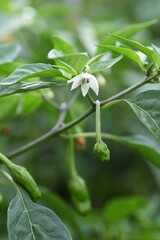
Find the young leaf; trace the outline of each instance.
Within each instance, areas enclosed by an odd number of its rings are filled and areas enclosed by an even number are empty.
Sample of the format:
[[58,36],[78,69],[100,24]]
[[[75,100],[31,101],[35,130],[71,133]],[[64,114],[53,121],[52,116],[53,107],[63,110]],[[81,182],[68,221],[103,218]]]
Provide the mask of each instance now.
[[3,97],[7,95],[11,95],[13,94],[25,92],[30,91],[37,90],[43,88],[47,88],[57,86],[61,86],[65,84],[60,84],[52,82],[44,82],[40,81],[38,82],[29,82],[17,83],[10,85],[0,85],[0,97]]
[[160,141],[160,90],[149,90],[141,93],[129,100],[125,100],[123,101],[127,102],[132,109],[140,120],[149,130],[155,136],[156,136],[159,141]]
[[[160,167],[160,144],[156,141],[155,141],[148,137],[141,135],[126,136],[122,136],[110,135],[109,138],[110,139],[126,145],[136,150],[137,151],[148,160],[157,166]],[[102,135],[103,137],[103,134]]]
[[75,53],[71,54],[67,54],[53,59],[58,60],[60,60],[65,63],[69,65],[73,68],[75,69],[78,74],[82,72],[85,67],[87,63],[89,58],[87,54],[85,53]]
[[0,64],[8,63],[13,61],[18,55],[20,51],[20,49],[21,49],[19,45],[13,43],[11,44],[4,44],[0,45]]
[[49,51],[47,56],[49,60],[50,59],[53,59],[64,56],[64,54],[59,51],[55,49],[53,49]]
[[[134,35],[139,32],[156,24],[157,20],[151,20],[153,21],[148,21],[136,24],[130,25],[127,27],[121,30],[119,30],[113,33],[116,35],[128,38],[132,37]],[[115,39],[113,38],[109,35],[108,34],[105,38],[100,41],[100,45],[111,45],[115,43]],[[97,54],[102,53],[102,49],[98,47]]]
[[122,56],[118,56],[117,58],[111,59],[109,60],[96,62],[90,65],[91,74],[92,73],[103,71],[111,67],[115,64],[120,60],[122,59]]
[[72,44],[64,40],[57,36],[53,36],[52,40],[53,42],[54,49],[61,51],[65,54],[76,53],[77,51],[76,47]]
[[134,48],[137,50],[141,51],[144,54],[156,65],[159,61],[160,62],[158,54],[154,51],[151,50],[147,47],[143,45],[136,41],[132,40],[122,37],[116,35],[110,34],[112,36],[116,38],[121,42],[125,43],[125,44]]
[[143,71],[144,69],[144,68],[141,62],[141,60],[138,54],[134,51],[130,49],[122,47],[115,46],[109,45],[98,45],[101,47],[105,49],[107,49],[123,55],[126,57],[130,58],[132,60],[140,66]]
[[19,67],[12,73],[6,78],[1,81],[0,84],[1,85],[9,85],[14,84],[23,80],[28,79],[32,77],[45,77],[58,76],[62,76],[61,72],[53,68],[53,66],[48,64],[40,63],[36,63],[34,64],[26,64]]
[[24,194],[18,190],[16,197],[12,200],[9,206],[8,211],[8,224],[7,222],[9,240],[25,239],[32,240],[30,239],[44,240],[42,239],[49,240],[70,240],[72,239],[69,232],[65,226],[58,217],[53,211],[43,206],[34,203]]

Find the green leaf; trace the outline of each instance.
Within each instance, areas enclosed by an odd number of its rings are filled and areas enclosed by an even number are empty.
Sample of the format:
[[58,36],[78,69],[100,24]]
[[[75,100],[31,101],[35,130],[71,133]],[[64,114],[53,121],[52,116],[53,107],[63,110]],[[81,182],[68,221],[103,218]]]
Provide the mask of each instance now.
[[36,90],[43,88],[55,87],[64,85],[65,84],[60,84],[52,82],[44,82],[40,81],[38,82],[28,82],[18,83],[10,85],[0,85],[0,97],[3,97],[7,95],[11,95],[13,94],[26,92]]
[[109,60],[96,62],[90,65],[91,74],[92,73],[103,71],[111,67],[115,64],[120,60],[122,59],[122,56],[118,56],[117,58],[111,59]]
[[65,63],[71,66],[71,68],[74,68],[78,74],[82,72],[86,65],[89,59],[88,55],[85,53],[74,53],[72,54],[68,54],[60,56],[59,55],[56,59],[55,57],[52,59],[56,60],[60,60]]
[[58,50],[66,54],[74,53],[78,52],[77,51],[76,47],[72,44],[64,40],[57,36],[53,36],[52,40],[53,42],[54,49]]
[[143,45],[136,41],[132,40],[122,37],[116,35],[110,34],[112,36],[129,46],[135,48],[135,49],[140,51],[146,55],[155,65],[159,62],[160,62],[159,56],[156,52],[151,50],[147,47]]
[[75,238],[84,239],[82,240],[86,239],[86,237],[82,227],[79,225],[79,221],[78,219],[79,215],[75,214],[75,213],[74,209],[70,206],[68,204],[66,201],[56,194],[48,190],[43,188],[42,190],[41,188],[42,195],[41,200],[43,200],[47,206],[54,209],[54,210],[58,215],[61,219],[63,216],[63,220],[70,225],[70,229],[72,229],[73,236],[74,234],[75,236]]
[[108,138],[110,139],[126,145],[134,149],[140,153],[144,158],[148,160],[157,166],[160,167],[160,144],[156,141],[146,136],[141,135],[125,136],[120,136],[112,135]]
[[53,49],[49,51],[48,54],[48,59],[54,59],[65,55],[59,51],[55,49]]
[[[134,35],[139,32],[156,24],[157,22],[157,20],[151,20],[153,21],[148,21],[140,23],[130,25],[127,27],[121,30],[119,30],[113,33],[116,35],[128,38],[132,37]],[[100,46],[101,44],[104,45],[108,45],[112,44],[111,45],[115,43],[115,39],[113,38],[109,35],[108,34],[105,38],[100,41]],[[97,53],[98,54],[102,52],[102,49],[98,48]]]
[[93,63],[98,61],[103,55],[104,57],[104,53],[101,53],[101,54],[93,56],[93,57],[88,60],[87,65],[89,65],[93,64]]
[[9,240],[26,239],[30,240],[34,239],[41,240],[70,240],[72,239],[69,232],[65,226],[58,217],[53,211],[43,206],[33,203],[26,195],[22,193],[18,190],[16,197],[12,200],[9,206],[8,213],[8,230]]
[[13,43],[11,44],[1,44],[0,47],[0,64],[8,63],[13,61],[18,55],[21,49],[19,45]]
[[149,90],[141,93],[129,100],[125,100],[123,101],[127,102],[132,109],[140,120],[159,141],[160,141],[160,90]]
[[23,80],[25,80],[34,77],[47,77],[58,76],[62,76],[62,75],[59,70],[54,69],[52,65],[41,63],[36,63],[34,64],[26,64],[19,67],[12,73],[6,78],[1,81],[0,84],[1,85],[9,85],[14,84]]
[[133,196],[129,196],[127,197],[120,197],[110,201],[110,202],[106,204],[105,208],[103,209],[103,213],[104,217],[107,222],[107,224],[112,225],[116,224],[121,221],[125,218],[135,213],[136,211],[145,206],[145,202],[143,199]]
[[144,68],[141,62],[141,60],[138,54],[134,51],[130,49],[122,47],[115,46],[109,45],[98,45],[101,47],[105,49],[107,49],[123,55],[126,57],[127,57],[132,60],[140,66],[143,71],[144,69]]

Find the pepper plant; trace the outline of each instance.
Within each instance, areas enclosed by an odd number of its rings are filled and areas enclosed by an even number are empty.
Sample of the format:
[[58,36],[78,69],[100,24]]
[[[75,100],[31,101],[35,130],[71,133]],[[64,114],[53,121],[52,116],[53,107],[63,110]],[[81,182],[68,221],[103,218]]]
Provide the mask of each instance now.
[[[41,104],[44,103],[57,111],[59,115],[50,130],[27,143],[21,146],[14,146],[15,150],[9,151],[13,147],[9,146],[7,152],[0,153],[0,169],[1,177],[5,178],[7,183],[12,185],[17,195],[10,202],[8,207],[7,220],[8,240],[36,239],[38,240],[43,239],[48,240],[91,239],[85,235],[78,225],[77,221],[70,218],[69,222],[73,226],[71,232],[69,224],[66,226],[62,223],[66,215],[71,216],[73,211],[76,220],[77,213],[84,216],[89,216],[93,209],[90,191],[85,180],[80,174],[75,162],[77,146],[84,148],[87,138],[94,138],[94,144],[90,150],[96,159],[106,164],[112,159],[112,152],[109,148],[108,143],[111,140],[130,147],[137,151],[155,166],[160,167],[160,152],[159,148],[160,134],[160,90],[159,86],[160,72],[160,48],[154,44],[146,46],[137,41],[132,39],[133,35],[156,23],[153,21],[133,25],[127,28],[112,34],[108,33],[105,38],[96,43],[96,49],[95,53],[92,57],[86,52],[78,52],[76,46],[57,36],[52,36],[53,48],[47,54],[45,62],[27,63],[17,62],[16,60],[21,51],[21,47],[17,44],[5,44],[0,46],[0,67],[2,72],[5,65],[12,69],[9,75],[1,79],[0,84],[0,98],[10,101],[10,96],[16,96],[16,101],[22,109],[25,102],[25,98],[27,93],[35,92],[38,96]],[[25,154],[53,138],[58,139],[62,142],[65,141],[67,150],[66,159],[68,167],[68,183],[65,184],[73,204],[71,208],[62,202],[61,203],[62,210],[61,219],[50,209],[41,204],[41,199],[49,198],[52,199],[51,194],[43,187],[37,186],[36,182],[27,169],[20,164],[13,163],[12,160]],[[140,135],[138,131],[136,135],[132,136],[122,136],[102,131],[102,112],[106,112],[115,105],[119,106],[122,103],[126,104],[133,112],[139,120],[148,130],[148,136]],[[125,68],[126,58],[131,66],[137,67],[137,71],[141,72],[142,77],[141,81],[136,82],[127,88],[120,91],[110,96],[105,95],[105,88],[109,93],[107,83],[102,86],[100,80],[104,78],[104,73],[111,70],[116,71],[116,65],[120,64]],[[111,216],[108,221],[108,228],[101,226],[102,234],[94,239],[113,239],[115,235],[111,233],[114,226]],[[90,115],[94,116],[95,123],[92,131],[86,129],[83,124],[88,119]],[[128,212],[123,211],[122,215],[129,215],[136,207],[137,202],[135,200],[133,209],[128,206]],[[63,91],[67,92],[67,99],[61,99],[57,93]],[[83,105],[82,109],[77,113],[75,107],[79,100]],[[30,106],[36,109],[36,98],[33,97]],[[129,205],[133,199],[129,199],[124,204]],[[14,106],[14,102],[7,102],[8,105]],[[3,201],[3,196],[0,195],[0,205]],[[149,88],[153,83],[156,88]],[[148,87],[144,90],[143,85]],[[39,203],[35,203],[38,199]],[[116,204],[112,209],[116,208]]]

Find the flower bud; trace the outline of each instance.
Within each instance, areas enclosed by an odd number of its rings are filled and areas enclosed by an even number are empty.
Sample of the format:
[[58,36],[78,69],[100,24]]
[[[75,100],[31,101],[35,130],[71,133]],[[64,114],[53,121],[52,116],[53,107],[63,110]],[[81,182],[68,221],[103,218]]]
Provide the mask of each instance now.
[[72,200],[73,203],[75,208],[80,214],[85,215],[91,210],[91,204],[87,187],[85,181],[80,176],[76,175],[76,176],[72,178],[69,182],[69,185],[68,185],[70,193]]
[[40,199],[41,193],[36,183],[30,174],[27,170],[27,169],[23,167],[12,163],[8,167],[11,173],[13,179],[15,183],[16,183],[28,192],[28,193],[31,197],[33,201],[36,201],[39,197]]
[[97,156],[100,160],[105,161],[110,159],[110,152],[106,144],[101,140],[97,142],[94,146],[93,151]]

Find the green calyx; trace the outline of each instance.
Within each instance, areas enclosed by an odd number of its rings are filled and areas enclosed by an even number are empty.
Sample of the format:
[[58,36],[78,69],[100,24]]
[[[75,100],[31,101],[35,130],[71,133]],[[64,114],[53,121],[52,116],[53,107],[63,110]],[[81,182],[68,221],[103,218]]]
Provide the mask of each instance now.
[[106,144],[101,140],[99,140],[94,146],[93,151],[97,156],[100,160],[105,161],[110,159],[110,152]]
[[75,208],[80,214],[85,215],[90,212],[91,208],[91,204],[87,187],[85,182],[82,177],[81,177],[77,175],[75,177],[71,178],[68,185],[70,193],[72,200],[73,203]]

